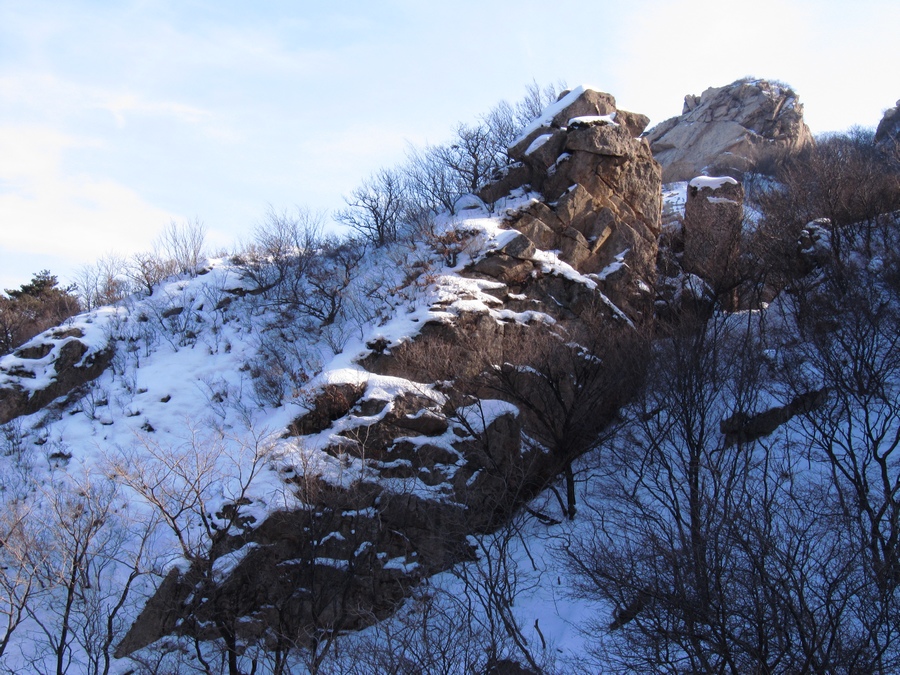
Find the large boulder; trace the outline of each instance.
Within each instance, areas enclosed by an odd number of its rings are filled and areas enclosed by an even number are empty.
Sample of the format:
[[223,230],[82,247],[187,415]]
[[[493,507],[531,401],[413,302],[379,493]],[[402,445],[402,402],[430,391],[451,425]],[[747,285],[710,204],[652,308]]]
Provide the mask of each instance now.
[[803,108],[793,90],[787,86],[762,80],[743,79],[723,87],[709,88],[701,96],[686,95],[682,115],[668,119],[653,128],[644,136],[649,142],[655,159],[663,166],[663,182],[685,181],[704,173],[737,177],[758,161],[769,158],[779,159],[797,152],[813,143],[812,135],[803,120]]
[[688,186],[684,220],[684,246],[683,267],[686,272],[696,275],[703,279],[717,292],[728,290],[739,280],[735,277],[737,259],[741,251],[744,191],[742,185],[731,177],[713,177],[701,176],[691,180]]
[[627,314],[638,315],[646,305],[654,278],[661,207],[661,169],[653,158],[648,143],[639,137],[649,121],[647,116],[617,109],[614,97],[582,86],[564,94],[528,127],[508,150],[511,158],[517,162],[501,180],[480,191],[481,198],[492,203],[517,188],[526,187],[543,195],[543,199],[510,216],[509,225],[523,233],[539,249],[557,251],[562,259],[581,273],[597,275],[604,293]]

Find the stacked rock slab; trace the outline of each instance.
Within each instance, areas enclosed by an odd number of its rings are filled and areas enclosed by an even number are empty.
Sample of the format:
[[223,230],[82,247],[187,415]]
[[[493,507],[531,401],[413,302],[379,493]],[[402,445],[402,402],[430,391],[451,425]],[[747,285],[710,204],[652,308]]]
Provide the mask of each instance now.
[[663,166],[663,182],[686,181],[705,172],[738,177],[756,161],[770,156],[776,159],[796,153],[813,143],[812,135],[803,120],[803,108],[794,92],[788,87],[763,80],[739,80],[727,86],[707,89],[701,96],[686,95],[682,115],[668,119],[651,129],[646,135],[656,160]]
[[697,275],[709,283],[713,289],[721,291],[730,287],[736,281],[733,270],[741,249],[744,192],[741,183],[730,177],[713,177],[702,176],[692,179],[688,186],[684,220],[684,248],[683,267],[685,271]]
[[521,231],[537,249],[558,251],[563,260],[582,273],[599,275],[601,290],[626,312],[639,312],[653,284],[661,208],[661,169],[653,158],[648,143],[639,137],[649,121],[646,116],[617,109],[613,95],[582,87],[566,93],[525,131],[508,152],[515,162],[502,179],[482,190],[479,196],[491,204],[516,188],[526,187],[544,196],[510,218],[509,225]]

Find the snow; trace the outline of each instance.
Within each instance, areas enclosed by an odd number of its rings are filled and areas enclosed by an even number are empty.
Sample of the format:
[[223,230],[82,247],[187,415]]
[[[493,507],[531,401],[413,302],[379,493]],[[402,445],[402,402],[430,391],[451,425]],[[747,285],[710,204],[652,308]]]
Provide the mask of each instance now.
[[689,186],[699,189],[707,188],[712,190],[716,190],[726,184],[738,184],[738,181],[728,176],[720,177],[711,177],[703,175],[694,178],[689,182]]
[[397,570],[409,575],[419,569],[419,563],[415,562],[406,562],[405,558],[401,557],[397,557],[388,560],[384,565],[384,569]]
[[542,134],[534,139],[525,152],[525,156],[529,155],[536,151],[552,138],[552,134]]
[[470,429],[477,433],[483,433],[485,429],[491,425],[496,419],[504,415],[510,415],[517,417],[519,413],[518,408],[510,403],[499,400],[482,400],[480,403],[458,409],[458,413]]
[[626,266],[625,259],[630,249],[625,249],[625,250],[616,255],[613,262],[611,263],[597,274],[597,276],[600,280],[604,280],[608,277]]
[[607,125],[618,126],[618,123],[615,121],[616,113],[612,113],[607,115],[598,115],[580,116],[572,118],[568,121],[568,127],[580,125],[586,126],[601,125]]
[[[26,452],[0,456],[1,495],[15,492],[9,484],[17,472],[29,471],[29,485],[52,486],[73,475],[112,484],[113,467],[126,468],[131,460],[154,466],[173,494],[194,490],[199,501],[190,532],[200,538],[202,515],[213,527],[236,536],[261,524],[274,511],[306,508],[286,480],[298,481],[307,476],[348,488],[362,481],[377,479],[385,491],[444,501],[455,498],[447,483],[431,486],[416,478],[381,479],[375,466],[353,455],[354,442],[340,432],[375,423],[393,410],[396,398],[412,394],[432,401],[436,411],[448,400],[434,385],[367,371],[358,361],[373,351],[367,345],[378,339],[388,352],[415,338],[426,324],[453,322],[466,312],[484,313],[498,322],[553,324],[553,318],[541,311],[508,309],[500,299],[508,288],[499,281],[461,277],[459,270],[522,235],[504,226],[504,217],[534,203],[534,195],[521,191],[497,204],[495,216],[473,207],[465,217],[439,217],[434,227],[468,232],[455,267],[424,247],[391,251],[398,262],[388,265],[376,258],[361,261],[360,285],[379,280],[387,290],[376,313],[363,319],[342,337],[343,326],[308,337],[309,380],[291,385],[279,399],[263,400],[257,394],[251,370],[259,365],[259,346],[281,318],[277,309],[251,295],[231,297],[233,289],[253,290],[254,286],[228,259],[211,260],[207,275],[170,279],[148,297],[136,294],[115,307],[103,307],[72,318],[62,329],[81,332],[80,337],[65,336],[55,328],[36,337],[22,348],[47,345],[48,353],[37,360],[10,354],[0,360],[0,387],[19,386],[33,391],[46,386],[55,376],[54,364],[65,343],[77,339],[88,347],[86,358],[115,344],[114,364],[89,384],[63,412],[43,411],[17,419],[9,429]],[[363,388],[362,400],[385,401],[385,405],[373,415],[344,415],[322,432],[301,437],[284,434],[322,387],[343,383]],[[452,462],[439,468],[452,479],[463,459],[456,447],[467,429],[481,431],[501,416],[520,414],[516,407],[500,400],[485,400],[459,409],[443,435],[398,437],[413,446],[427,444],[445,449]],[[188,563],[172,533],[162,527],[150,543],[148,555],[164,562],[145,582],[147,595],[168,569],[188,570]],[[534,260],[544,274],[555,274],[596,291],[598,280],[579,273],[551,251],[538,251]],[[149,518],[154,509],[135,488],[119,485],[130,518]],[[240,565],[253,548],[247,546],[216,558],[212,573],[220,579]],[[418,563],[392,557],[385,567],[415,574]],[[410,282],[403,277],[413,261],[422,262],[422,275]],[[348,561],[320,556],[315,563],[344,569]],[[18,488],[29,502],[44,499],[42,490]],[[535,611],[552,596],[550,587],[529,606]],[[239,498],[238,519],[220,515]],[[579,88],[560,101],[557,110],[566,106],[584,90]],[[131,622],[141,608],[136,603],[122,619]],[[543,631],[551,630],[545,606],[540,619]],[[126,672],[133,664],[123,659],[113,672]],[[341,534],[333,531],[319,542],[340,541]],[[376,517],[376,510],[370,508],[349,515]],[[6,652],[7,664],[20,665],[20,657]],[[510,300],[528,300],[526,295],[509,294]],[[173,308],[185,308],[179,314],[164,315]],[[225,297],[232,301],[217,309]]]
[[537,118],[536,118],[523,129],[515,140],[511,143],[510,148],[521,142],[529,135],[541,127],[549,127],[553,119],[557,114],[576,101],[584,92],[589,90],[598,91],[603,91],[598,88],[586,85],[580,85],[570,90],[567,94],[557,101],[546,107]]
[[707,202],[714,204],[729,204],[736,205],[740,206],[740,202],[730,199],[711,196],[707,196]]

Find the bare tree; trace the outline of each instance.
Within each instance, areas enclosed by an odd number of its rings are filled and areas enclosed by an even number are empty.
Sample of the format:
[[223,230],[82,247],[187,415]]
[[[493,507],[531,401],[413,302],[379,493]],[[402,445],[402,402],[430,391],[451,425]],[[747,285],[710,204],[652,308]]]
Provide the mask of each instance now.
[[152,295],[156,286],[165,279],[177,273],[177,264],[174,259],[165,259],[159,252],[158,247],[155,251],[134,253],[127,264],[126,274],[137,287],[147,292],[147,296]]
[[313,213],[307,209],[298,207],[294,213],[283,211],[279,212],[270,207],[263,221],[254,229],[254,242],[234,259],[244,276],[252,280],[260,292],[267,293],[274,290],[276,301],[296,304],[297,297],[303,293],[303,282],[309,266],[323,244],[323,221],[321,215]]
[[545,107],[557,101],[563,91],[567,89],[565,82],[560,81],[542,86],[533,80],[526,88],[526,95],[515,104],[515,115],[519,128],[524,127],[540,115]]
[[428,146],[422,149],[411,147],[407,150],[407,162],[402,169],[407,188],[413,202],[426,212],[437,213],[444,211],[454,213],[456,203],[467,191],[461,176],[452,170],[446,161],[446,155],[451,153],[443,146]]
[[605,314],[599,308],[586,311],[580,322],[571,322],[568,331],[536,335],[533,330],[526,333],[507,354],[504,362],[491,368],[485,380],[487,387],[519,407],[524,416],[526,435],[548,450],[556,465],[554,474],[562,472],[566,480],[566,502],[564,510],[570,520],[576,516],[575,477],[572,462],[586,452],[600,445],[622,404],[628,400],[641,380],[642,332],[612,319],[604,319]]
[[83,266],[78,270],[76,278],[76,285],[83,304],[88,311],[97,307],[115,303],[123,299],[131,292],[127,273],[128,267],[126,261],[115,253],[108,253],[100,258],[92,265]]
[[147,572],[147,544],[154,530],[154,524],[129,520],[115,484],[101,479],[85,478],[79,481],[61,481],[32,494],[39,501],[27,519],[20,522],[18,535],[11,543],[16,546],[19,575],[28,575],[35,582],[26,605],[32,629],[30,647],[21,654],[38,672],[68,673],[73,667],[93,675],[110,673],[113,647],[124,631],[123,610],[134,612],[133,584],[138,577]]
[[352,192],[349,198],[345,198],[348,207],[336,212],[336,220],[347,225],[366,240],[379,247],[391,242],[397,237],[405,207],[405,194],[403,178],[397,170],[381,169]]
[[26,617],[33,596],[41,590],[39,574],[43,561],[41,557],[47,553],[39,545],[32,525],[30,508],[17,499],[4,500],[0,521],[0,591],[0,657],[4,654],[14,633]]
[[[770,361],[763,354],[765,334],[752,314],[729,316],[715,315],[707,322],[683,324],[656,345],[645,391],[626,415],[632,420],[592,463],[595,484],[590,516],[593,528],[567,543],[563,552],[578,580],[577,593],[606,601],[613,610],[611,618],[593,623],[595,651],[608,666],[627,672],[890,672],[896,666],[896,584],[884,568],[891,555],[894,470],[874,459],[890,454],[895,425],[869,410],[854,417],[823,401],[821,371],[810,354],[788,368],[790,387],[773,378]],[[858,439],[854,445],[861,469],[854,474],[849,440],[871,436],[881,441],[867,465]],[[859,372],[861,363],[870,363],[872,353],[834,359],[849,373]],[[805,429],[810,445],[798,442],[797,429]],[[832,385],[826,380],[827,401],[836,401]],[[865,418],[876,425],[859,436]],[[883,344],[890,351],[895,338]]]
[[[189,434],[178,448],[163,445],[147,435],[139,437],[135,447],[120,449],[116,456],[110,458],[110,469],[126,485],[150,505],[176,542],[180,556],[190,564],[189,578],[196,589],[192,601],[191,617],[206,600],[215,585],[215,563],[225,552],[214,546],[234,527],[240,529],[244,517],[240,507],[250,503],[246,494],[254,478],[266,467],[269,445],[265,433],[248,428],[246,435],[231,434],[225,436],[215,431],[205,433],[195,425],[189,426]],[[240,675],[242,647],[239,643],[238,615],[223,608],[213,614],[213,624],[222,643],[223,669],[234,675]],[[204,663],[203,636],[193,631],[197,659]]]
[[205,258],[204,250],[206,231],[205,225],[198,218],[181,223],[172,220],[160,236],[158,246],[162,256],[174,262],[177,269],[180,273],[196,276]]

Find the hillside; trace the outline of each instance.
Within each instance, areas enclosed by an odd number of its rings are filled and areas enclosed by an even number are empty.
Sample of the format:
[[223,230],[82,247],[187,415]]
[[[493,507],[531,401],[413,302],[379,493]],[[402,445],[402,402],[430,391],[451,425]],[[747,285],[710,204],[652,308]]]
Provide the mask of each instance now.
[[[74,673],[420,672],[710,671],[865,672],[892,669],[900,655],[894,632],[898,597],[898,420],[897,181],[875,153],[854,167],[878,172],[867,201],[852,190],[826,209],[807,186],[823,180],[807,170],[842,141],[821,142],[812,158],[780,136],[774,177],[751,172],[663,186],[641,115],[618,109],[611,95],[578,86],[507,136],[501,159],[432,204],[429,217],[363,220],[368,197],[388,195],[393,173],[386,171],[355,193],[342,217],[360,236],[339,240],[322,235],[309,214],[271,214],[252,247],[227,258],[197,260],[113,305],[95,307],[28,341],[0,360],[3,591],[0,657],[7,671]],[[727,91],[770,91],[765,84],[740,82]],[[840,146],[845,160],[864,145]]]

